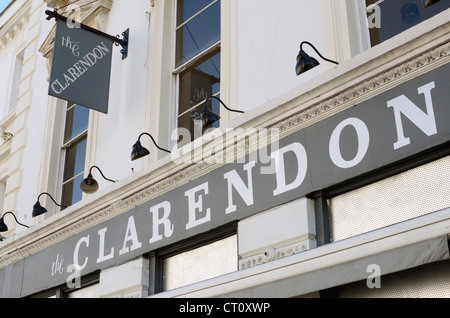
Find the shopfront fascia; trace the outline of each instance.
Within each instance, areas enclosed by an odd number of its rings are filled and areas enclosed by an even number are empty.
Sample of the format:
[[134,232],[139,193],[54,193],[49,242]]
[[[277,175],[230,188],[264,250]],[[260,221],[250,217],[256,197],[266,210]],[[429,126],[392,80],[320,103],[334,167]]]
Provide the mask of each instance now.
[[[67,283],[73,278],[111,267],[215,229],[334,186],[423,154],[437,150],[448,155],[450,140],[450,84],[448,80],[450,44],[445,43],[366,80],[351,88],[265,127],[279,130],[280,139],[255,153],[249,151],[248,143],[243,149],[248,153],[233,163],[216,163],[206,160],[193,163],[174,163],[181,158],[167,157],[141,174],[118,183],[108,192],[104,192],[68,209],[64,214],[53,217],[21,236],[8,242],[1,255],[0,290],[2,297],[23,297]],[[179,169],[175,174],[161,173],[166,168]],[[259,160],[267,154],[271,162]],[[251,127],[250,120],[240,127]]]

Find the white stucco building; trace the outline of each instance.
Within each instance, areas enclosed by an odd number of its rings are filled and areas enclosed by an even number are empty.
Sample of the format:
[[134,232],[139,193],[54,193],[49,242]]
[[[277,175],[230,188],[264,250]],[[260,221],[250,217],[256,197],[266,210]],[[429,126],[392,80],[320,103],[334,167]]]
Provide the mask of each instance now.
[[[3,132],[0,148],[0,204],[1,208],[0,297],[148,297],[255,298],[328,297],[449,297],[450,171],[450,80],[450,4],[448,0],[320,1],[292,0],[274,1],[262,0],[12,0],[0,14],[0,126]],[[299,73],[297,55],[308,54],[321,64]],[[221,119],[208,126],[202,126],[202,111],[206,103]],[[106,86],[107,111],[97,111],[89,101],[103,96]],[[62,34],[61,16],[76,20],[83,26],[69,26],[73,21],[64,21],[72,41]],[[99,188],[89,193],[79,185],[92,176]],[[137,159],[137,141],[151,152]],[[100,31],[99,37],[87,41],[88,27]],[[48,210],[40,215],[32,211],[37,201]],[[127,56],[122,56],[124,47],[107,36],[127,41]],[[110,58],[111,68],[100,68],[100,64]],[[55,56],[57,46],[69,52]],[[83,45],[101,41],[85,51]],[[87,98],[86,105],[80,105],[80,97]],[[65,90],[71,99],[61,96]]]

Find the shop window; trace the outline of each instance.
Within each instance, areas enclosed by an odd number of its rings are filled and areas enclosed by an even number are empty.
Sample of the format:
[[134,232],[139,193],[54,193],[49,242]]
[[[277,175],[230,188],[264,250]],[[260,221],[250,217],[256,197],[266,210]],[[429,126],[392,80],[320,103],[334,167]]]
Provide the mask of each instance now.
[[450,1],[446,0],[366,0],[366,7],[369,29],[371,45],[374,46],[381,43],[406,30],[436,15],[450,7]]
[[[205,100],[210,96],[220,97],[220,61],[221,19],[220,0],[177,0],[176,35],[175,74],[177,78],[178,88],[178,113],[177,117],[178,127],[186,129],[190,132],[191,140],[180,140],[181,144],[189,142],[202,135],[204,129],[201,124],[200,115]],[[220,102],[215,99],[210,105],[214,113],[220,114]],[[219,122],[215,122],[215,127],[219,127]]]
[[65,206],[69,206],[74,204],[82,199],[82,192],[80,189],[79,185],[84,178],[85,161],[86,156],[89,116],[89,109],[79,105],[69,104],[66,111],[65,118],[64,140],[62,146],[64,157],[63,179],[61,204]]
[[66,297],[64,298],[99,298],[99,283],[94,283],[96,284],[92,284],[79,288],[81,289],[76,289],[72,291],[66,293]]
[[154,252],[150,257],[152,266],[155,270],[150,273],[149,295],[160,293],[224,275],[230,273],[238,271],[238,254],[237,231],[237,222],[223,227],[217,228],[210,232],[190,238],[187,240]]
[[237,247],[237,236],[235,235],[189,250],[167,258],[163,259],[163,290],[165,291],[196,283],[205,280],[220,276],[229,273],[234,272],[238,270]]
[[450,207],[450,197],[447,192],[450,187],[450,155],[442,158],[408,170],[344,193],[328,198],[331,234],[332,241],[338,241],[425,215],[446,209]]
[[[29,298],[99,298],[100,292],[100,272],[98,271],[80,278],[77,282],[73,281],[69,284],[65,284],[56,288],[51,289],[34,294]],[[72,284],[77,286],[68,286]]]

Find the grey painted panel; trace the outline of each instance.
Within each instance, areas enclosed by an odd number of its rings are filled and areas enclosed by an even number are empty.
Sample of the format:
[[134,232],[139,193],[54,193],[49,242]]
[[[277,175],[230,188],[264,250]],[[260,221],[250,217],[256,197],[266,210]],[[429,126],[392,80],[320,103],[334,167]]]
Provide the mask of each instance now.
[[49,95],[81,105],[104,113],[108,113],[108,106],[111,68],[112,48],[113,41],[102,36],[77,27],[69,27],[66,22],[57,19],[57,25],[49,89]]
[[[225,224],[247,217],[304,196],[311,192],[320,190],[416,154],[432,147],[444,144],[450,140],[450,98],[449,63],[439,68],[394,88],[280,140],[279,150],[283,153],[284,168],[273,174],[262,174],[261,169],[264,165],[257,161],[251,170],[254,199],[251,205],[247,205],[234,188],[229,194],[226,174],[231,171],[238,173],[244,183],[248,184],[246,168],[248,163],[229,163],[135,208],[26,258],[23,283],[23,293],[27,294],[64,283],[73,276],[74,270],[70,271],[70,264],[77,264],[82,267],[81,275],[126,261],[143,254],[208,231]],[[401,114],[402,126],[395,118],[394,107],[388,107],[389,101],[403,96],[404,104],[415,110],[436,131],[431,133]],[[300,184],[288,190],[276,192],[282,175],[286,185],[296,181],[302,169],[306,169]],[[409,143],[395,149],[395,145],[399,139],[398,130],[400,126],[405,137],[409,137]],[[339,155],[347,167],[340,167],[331,158],[330,149]],[[226,213],[230,194],[237,207],[236,212]],[[335,144],[329,144],[335,130],[345,122]],[[417,89],[423,88],[428,87],[428,93],[419,93]],[[298,156],[303,148],[307,161]],[[433,117],[430,111],[430,105],[434,113]]]

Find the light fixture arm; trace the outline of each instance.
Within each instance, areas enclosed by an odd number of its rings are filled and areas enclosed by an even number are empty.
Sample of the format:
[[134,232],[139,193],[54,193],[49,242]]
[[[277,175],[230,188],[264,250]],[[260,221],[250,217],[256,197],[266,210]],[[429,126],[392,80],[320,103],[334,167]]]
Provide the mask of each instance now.
[[155,146],[159,149],[168,153],[172,153],[170,151],[162,148],[158,146],[153,137],[148,133],[145,132],[143,133],[139,136],[138,141],[140,142],[141,137],[144,135],[148,135],[152,140]]
[[89,174],[89,176],[92,176],[92,169],[95,168],[97,169],[105,180],[115,183],[116,181],[106,178],[100,168],[96,166],[92,166],[90,169]]
[[60,207],[67,208],[67,206],[64,206],[57,203],[49,193],[45,192],[41,193],[38,197],[38,200],[37,200],[39,203],[39,198],[44,194],[48,195],[56,205]]
[[9,211],[7,212],[5,212],[1,218],[4,222],[4,217],[6,214],[10,214],[13,215],[14,218],[17,224],[21,225],[28,228],[30,227],[26,225],[19,222],[16,217],[15,214]]
[[[208,97],[205,102],[206,106],[208,105],[208,101],[213,98],[219,101],[228,111],[240,113],[245,113],[242,111],[238,110],[234,110],[227,107],[222,101],[222,100],[215,96],[212,96],[212,95]],[[212,110],[210,109],[209,109],[210,111]]]
[[321,55],[319,51],[310,43],[306,41],[303,41],[300,46],[300,51],[304,51],[303,50],[302,48],[303,44],[307,44],[312,47],[319,56],[324,60],[335,64],[338,65],[339,63],[335,61],[328,59]]

